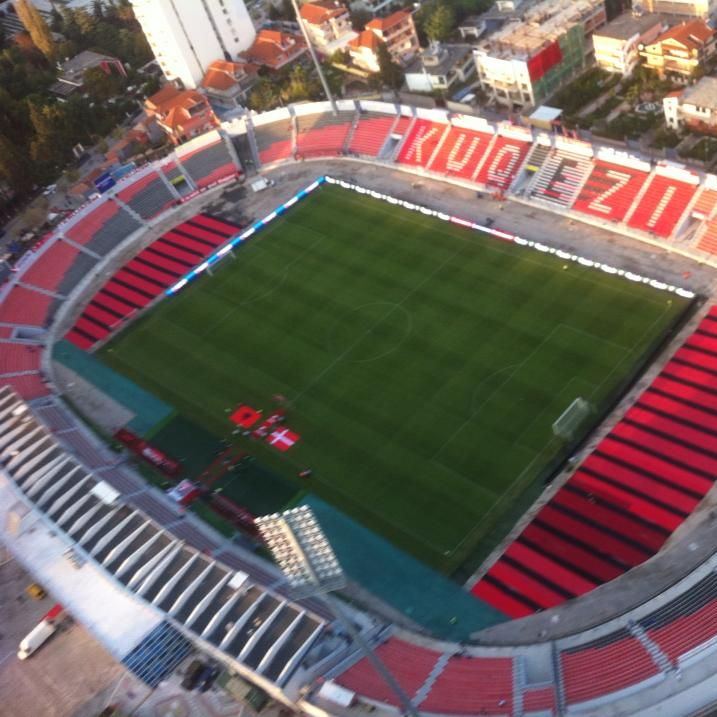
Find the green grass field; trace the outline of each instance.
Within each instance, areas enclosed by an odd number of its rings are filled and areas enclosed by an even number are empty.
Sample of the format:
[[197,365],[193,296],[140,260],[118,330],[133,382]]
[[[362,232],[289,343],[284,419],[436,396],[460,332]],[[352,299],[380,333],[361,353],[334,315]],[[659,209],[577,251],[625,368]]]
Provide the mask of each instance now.
[[[531,495],[565,448],[551,433],[552,422],[579,396],[590,400],[599,415],[682,313],[688,302],[655,290],[485,236],[332,186],[324,186],[240,249],[235,260],[226,260],[212,277],[201,278],[122,333],[102,352],[103,360],[177,408],[181,414],[221,437],[231,433],[226,409],[244,403],[270,411],[272,395],[282,393],[291,400],[287,423],[302,439],[287,454],[241,439],[260,461],[312,491],[434,567],[450,573],[495,539],[496,527],[506,530],[524,496]],[[313,468],[311,480],[301,483],[294,476],[301,467]]]

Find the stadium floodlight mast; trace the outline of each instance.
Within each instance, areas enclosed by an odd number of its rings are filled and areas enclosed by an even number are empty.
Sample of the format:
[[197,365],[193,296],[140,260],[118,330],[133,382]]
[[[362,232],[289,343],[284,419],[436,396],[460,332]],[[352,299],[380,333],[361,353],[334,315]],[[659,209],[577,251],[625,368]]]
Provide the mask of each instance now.
[[297,22],[301,30],[307,45],[308,50],[323,87],[327,99],[331,104],[333,114],[337,115],[338,112],[335,100],[331,92],[318,59],[310,37],[304,23],[296,0],[291,0],[292,5],[296,16]]
[[313,597],[322,599],[397,697],[405,712],[413,717],[420,717],[416,707],[381,660],[374,652],[357,629],[339,601],[329,593],[346,586],[346,577],[330,544],[309,506],[300,506],[290,510],[257,518],[255,522],[260,533],[286,578],[293,596],[298,599]]

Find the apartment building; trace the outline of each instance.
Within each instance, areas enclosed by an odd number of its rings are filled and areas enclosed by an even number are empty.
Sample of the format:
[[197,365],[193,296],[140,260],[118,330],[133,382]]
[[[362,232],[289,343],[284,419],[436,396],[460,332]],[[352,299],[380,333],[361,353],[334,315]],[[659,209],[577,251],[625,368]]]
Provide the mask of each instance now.
[[254,40],[256,33],[243,0],[131,0],[134,11],[158,63],[167,79],[173,82],[179,81],[185,88],[195,88],[200,84],[209,64],[218,59],[233,60],[242,51],[249,47]]
[[592,34],[607,23],[604,0],[544,0],[528,7],[521,5],[518,12],[504,23],[502,27],[479,42],[473,52],[481,88],[492,101],[504,105],[521,107],[539,104],[593,62]]
[[596,65],[609,72],[626,76],[630,75],[640,63],[639,49],[641,45],[649,44],[655,41],[666,27],[662,18],[654,14],[647,14],[639,16],[628,13],[619,16],[595,32],[592,37]]
[[686,82],[694,78],[696,72],[703,70],[716,51],[715,31],[702,20],[692,20],[672,27],[657,37],[653,43],[640,46],[640,54],[644,66],[658,73],[661,78],[667,78],[680,82]]
[[348,8],[336,0],[317,0],[304,3],[300,9],[300,16],[313,46],[321,53],[325,55],[330,55],[337,50],[345,48],[357,35],[352,26]]

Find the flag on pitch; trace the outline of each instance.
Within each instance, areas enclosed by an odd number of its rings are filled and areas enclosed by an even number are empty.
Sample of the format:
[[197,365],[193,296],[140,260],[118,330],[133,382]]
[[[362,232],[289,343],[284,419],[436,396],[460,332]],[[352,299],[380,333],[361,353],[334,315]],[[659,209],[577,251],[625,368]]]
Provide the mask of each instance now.
[[282,428],[271,433],[266,439],[266,443],[283,452],[289,450],[295,443],[299,441],[300,436],[286,428]]
[[230,415],[230,420],[237,425],[243,428],[251,428],[262,416],[261,412],[247,405],[241,405]]

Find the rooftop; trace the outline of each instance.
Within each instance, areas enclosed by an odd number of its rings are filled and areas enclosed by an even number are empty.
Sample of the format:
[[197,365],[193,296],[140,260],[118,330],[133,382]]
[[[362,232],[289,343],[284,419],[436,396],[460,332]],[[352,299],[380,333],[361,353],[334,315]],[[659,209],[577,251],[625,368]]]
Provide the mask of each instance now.
[[248,63],[234,62],[223,60],[216,60],[208,67],[201,84],[202,88],[209,90],[226,91],[239,86],[241,81],[251,75],[255,74],[256,67]]
[[717,109],[717,78],[711,77],[702,77],[696,84],[686,87],[681,94],[681,102],[693,104],[697,106],[712,109]]
[[341,16],[349,12],[346,7],[336,0],[317,0],[313,2],[306,3],[301,7],[300,12],[301,18],[306,22],[313,25],[319,25],[333,18]]
[[406,9],[397,11],[386,17],[382,18],[377,17],[368,22],[365,27],[370,30],[375,30],[383,32],[387,31],[396,25],[403,22],[412,14]]
[[478,48],[492,55],[509,56],[520,54],[531,56],[558,39],[567,31],[594,13],[604,9],[604,0],[542,0],[528,8],[521,8],[521,14],[513,14],[507,23],[478,44]]
[[352,49],[365,48],[376,51],[381,42],[380,38],[373,32],[371,30],[365,29],[349,42],[348,45]]
[[306,46],[302,37],[292,34],[279,31],[262,29],[257,34],[255,41],[250,48],[245,51],[244,56],[249,60],[257,64],[275,68],[280,67],[306,50]]
[[436,76],[440,75],[444,75],[452,69],[466,54],[471,52],[471,45],[467,44],[445,44],[440,46],[436,49],[432,48],[423,51],[405,70],[406,74],[410,74],[423,73]]
[[608,23],[594,33],[597,35],[609,38],[627,40],[636,35],[639,35],[649,30],[659,23],[663,21],[660,15],[650,13],[638,17],[630,13],[624,13]]
[[669,29],[657,38],[656,43],[662,43],[668,41],[673,41],[682,45],[690,49],[700,49],[714,36],[715,32],[712,28],[703,21],[697,19],[689,22],[683,22]]

